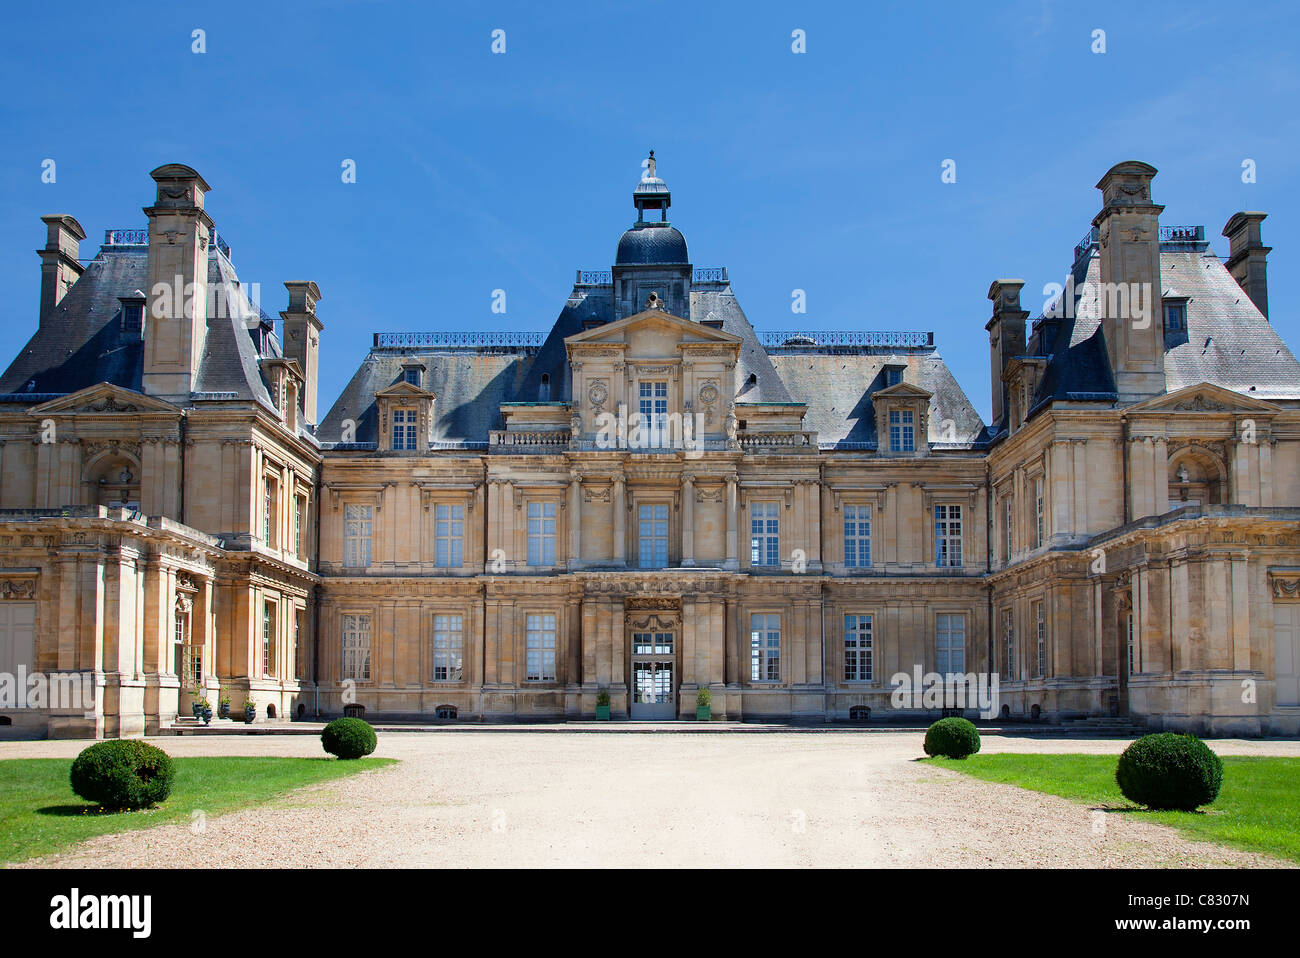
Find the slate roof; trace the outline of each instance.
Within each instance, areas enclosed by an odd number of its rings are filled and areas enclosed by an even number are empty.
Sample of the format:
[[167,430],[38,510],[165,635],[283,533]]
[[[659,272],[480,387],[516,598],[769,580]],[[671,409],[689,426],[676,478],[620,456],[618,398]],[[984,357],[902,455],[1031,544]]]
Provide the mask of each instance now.
[[[1259,399],[1300,399],[1300,363],[1213,252],[1179,245],[1160,250],[1162,295],[1187,298],[1187,340],[1167,338],[1165,354],[1166,393],[1207,381]],[[1027,348],[1029,355],[1050,357],[1030,414],[1054,401],[1117,399],[1099,315],[1100,260],[1095,251],[1078,259],[1072,271],[1077,289],[1074,318],[1036,318]],[[1163,324],[1163,316],[1155,315],[1153,321]]]
[[[142,392],[143,340],[137,333],[122,330],[120,299],[144,290],[148,283],[147,246],[103,247],[0,378],[0,393],[67,394],[103,382]],[[253,306],[231,263],[213,247],[208,259],[208,283],[214,284],[225,306],[209,317],[204,353],[193,387],[196,393],[233,393],[237,399],[256,402],[275,410],[260,370],[259,356],[280,357],[281,351],[268,317]]]

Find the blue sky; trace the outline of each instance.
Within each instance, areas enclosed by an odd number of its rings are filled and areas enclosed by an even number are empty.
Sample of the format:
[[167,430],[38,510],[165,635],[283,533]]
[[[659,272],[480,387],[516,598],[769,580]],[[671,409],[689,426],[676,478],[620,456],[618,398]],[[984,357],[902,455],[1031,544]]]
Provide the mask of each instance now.
[[[608,268],[620,233],[635,218],[630,198],[646,151],[653,146],[696,266],[727,265],[740,302],[757,329],[928,329],[982,416],[989,418],[986,288],[998,276],[1026,279],[1025,306],[1037,314],[1044,284],[1060,280],[1100,201],[1093,185],[1114,162],[1138,158],[1159,168],[1153,191],[1167,225],[1202,224],[1224,255],[1223,223],[1238,209],[1266,210],[1272,322],[1298,348],[1296,283],[1300,215],[1299,15],[1292,3],[1025,4],[723,3],[225,3],[7,4],[0,16],[0,185],[0,282],[11,292],[0,334],[0,364],[6,365],[36,327],[43,213],[72,213],[88,231],[81,255],[92,258],[105,228],[144,225],[153,167],[172,161],[194,166],[212,186],[207,208],[230,243],[242,280],[261,283],[263,308],[273,315],[284,307],[283,280],[313,279],[323,288],[322,405],[327,409],[367,350],[374,330],[548,329],[562,307],[577,268]],[[807,314],[791,314],[792,289],[806,290]],[[506,315],[490,311],[496,288],[506,290]],[[506,53],[492,54],[492,30],[505,30]],[[1242,183],[1242,160],[1255,160],[1257,182]],[[356,183],[341,182],[343,160],[356,160]],[[941,183],[943,160],[956,161],[956,183]],[[807,53],[791,52],[793,30],[805,30]],[[44,159],[56,160],[56,183],[41,182]],[[192,53],[193,30],[205,30],[206,53]],[[1106,52],[1092,53],[1095,29],[1105,30]]]

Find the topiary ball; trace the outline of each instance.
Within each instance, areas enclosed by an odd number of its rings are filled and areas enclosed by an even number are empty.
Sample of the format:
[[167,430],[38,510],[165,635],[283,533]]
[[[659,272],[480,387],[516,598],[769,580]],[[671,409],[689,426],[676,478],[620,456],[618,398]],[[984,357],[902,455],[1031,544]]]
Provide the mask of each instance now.
[[1152,809],[1190,811],[1214,801],[1220,790],[1223,774],[1223,761],[1203,742],[1194,736],[1169,732],[1145,735],[1128,746],[1117,761],[1116,781],[1122,792],[1129,800]]
[[329,722],[323,730],[321,737],[323,749],[341,759],[358,759],[373,752],[377,745],[377,737],[371,725],[362,719],[353,717],[345,717]]
[[928,756],[941,756],[956,759],[964,759],[980,750],[981,740],[977,729],[969,720],[958,717],[951,717],[941,719],[932,724],[927,731],[924,742],[924,750]]
[[79,796],[111,810],[146,808],[165,800],[170,794],[175,774],[174,764],[170,756],[159,748],[136,740],[117,740],[97,743],[83,750],[72,763],[70,774],[71,787]]

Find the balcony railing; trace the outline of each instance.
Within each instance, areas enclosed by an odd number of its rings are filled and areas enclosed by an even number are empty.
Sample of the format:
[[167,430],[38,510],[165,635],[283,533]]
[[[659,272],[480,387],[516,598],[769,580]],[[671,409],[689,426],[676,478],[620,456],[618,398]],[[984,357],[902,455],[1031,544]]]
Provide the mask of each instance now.
[[578,269],[574,285],[583,286],[605,286],[612,285],[612,270],[586,270]]
[[1091,252],[1096,247],[1098,240],[1098,228],[1092,227],[1075,247],[1075,263],[1086,254]]
[[760,451],[770,449],[797,448],[810,447],[816,450],[817,446],[816,432],[795,432],[793,433],[766,433],[740,434],[738,440],[742,450],[753,451]]
[[698,284],[719,283],[729,283],[727,267],[708,267],[706,268],[698,268],[693,271],[693,282]]
[[933,347],[934,343],[933,331],[816,330],[778,330],[759,332],[759,339],[763,346],[769,348],[809,346],[853,346],[900,349]]
[[489,434],[489,447],[519,447],[542,450],[563,449],[568,447],[571,434],[569,429],[534,431],[514,430],[492,430]]
[[148,228],[132,228],[128,229],[116,228],[105,229],[104,246],[148,246]]
[[1205,241],[1204,228],[1203,224],[1194,226],[1160,226],[1159,231],[1159,242],[1164,243],[1199,243]]
[[428,332],[390,332],[373,334],[373,348],[422,348],[541,347],[547,334],[542,332],[441,331]]

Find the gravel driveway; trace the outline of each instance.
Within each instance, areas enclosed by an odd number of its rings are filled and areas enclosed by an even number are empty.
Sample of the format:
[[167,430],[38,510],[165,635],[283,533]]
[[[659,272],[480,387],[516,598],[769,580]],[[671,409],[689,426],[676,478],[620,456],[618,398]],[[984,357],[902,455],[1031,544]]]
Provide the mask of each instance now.
[[[983,782],[917,762],[923,735],[912,733],[778,732],[750,734],[481,731],[381,734],[378,755],[401,759],[400,765],[301,790],[263,807],[207,819],[205,830],[193,834],[188,824],[100,837],[59,855],[26,863],[37,866],[294,867],[409,866],[464,867],[531,866],[798,866],[989,867],[1274,866],[1276,859],[1184,839],[1176,831],[1016,788]],[[174,755],[321,755],[318,738],[289,736],[154,739]],[[1127,741],[985,737],[984,751],[1114,753],[1121,752]],[[0,742],[0,758],[74,756],[84,742]],[[1300,755],[1300,742],[1214,741],[1219,754]]]

